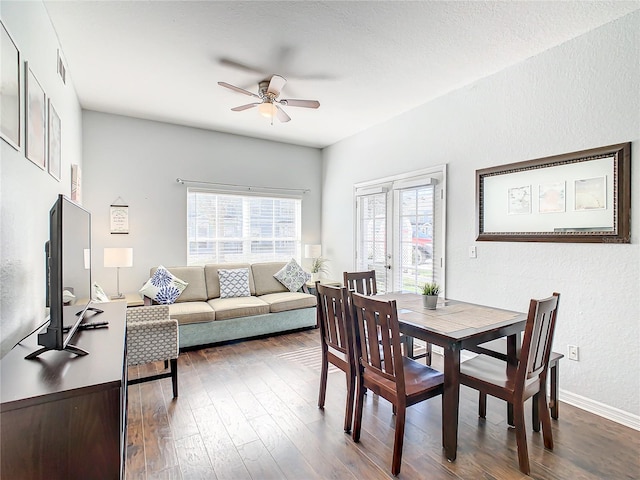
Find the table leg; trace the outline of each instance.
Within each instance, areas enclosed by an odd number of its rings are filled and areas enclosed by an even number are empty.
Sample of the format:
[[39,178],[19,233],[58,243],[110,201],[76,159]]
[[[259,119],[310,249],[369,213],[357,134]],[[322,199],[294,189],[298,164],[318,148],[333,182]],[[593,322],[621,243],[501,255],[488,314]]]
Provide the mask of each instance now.
[[460,350],[459,345],[455,344],[444,348],[444,391],[442,400],[443,404],[442,409],[442,440],[446,456],[449,461],[453,461],[456,459],[459,404],[459,395],[460,385],[459,381],[460,369]]
[[[507,362],[514,365],[517,365],[519,356],[520,355],[521,345],[520,333],[508,336],[507,337]],[[515,426],[514,419],[513,404],[507,402],[507,421],[510,426]]]

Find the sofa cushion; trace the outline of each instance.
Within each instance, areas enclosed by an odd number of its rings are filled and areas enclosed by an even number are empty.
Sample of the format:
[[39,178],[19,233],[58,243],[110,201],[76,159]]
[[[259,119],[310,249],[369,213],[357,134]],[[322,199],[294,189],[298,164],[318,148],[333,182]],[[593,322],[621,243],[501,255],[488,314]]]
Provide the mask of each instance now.
[[188,285],[188,282],[182,280],[174,275],[163,266],[160,266],[155,269],[150,278],[138,292],[142,295],[148,297],[161,304],[173,304],[179,297]]
[[[189,284],[188,285],[179,296],[176,302],[207,301],[207,288],[205,282],[204,268],[201,266],[182,266],[180,267],[168,267],[167,270],[175,276]],[[157,269],[156,266],[149,271],[152,277]]]
[[250,267],[250,264],[246,263],[226,263],[222,264],[209,264],[204,266],[204,271],[206,283],[207,299],[220,298],[220,283],[218,271],[220,269],[230,269],[249,268],[249,289],[251,295],[255,295],[255,289],[253,277]]
[[290,291],[279,281],[273,276],[286,265],[286,262],[264,262],[262,263],[256,263],[251,265],[255,287],[255,295],[259,296],[271,293],[284,292]]
[[285,311],[312,307],[316,306],[317,301],[316,296],[299,292],[282,292],[263,295],[257,298],[269,304],[271,313],[275,313]]
[[220,288],[220,298],[246,297],[250,296],[249,279],[249,268],[243,268],[239,269],[218,269]]
[[169,313],[171,318],[178,320],[178,324],[199,323],[212,321],[216,319],[215,311],[213,309],[207,302],[201,301],[193,301],[195,302],[179,303],[175,303],[169,306]]
[[310,280],[311,275],[303,270],[293,257],[284,267],[273,276],[292,292],[298,291],[306,282]]
[[269,304],[261,300],[254,296],[249,297],[223,298],[216,298],[212,299],[207,302],[215,311],[215,317],[217,321],[233,318],[257,315],[265,314],[269,313]]

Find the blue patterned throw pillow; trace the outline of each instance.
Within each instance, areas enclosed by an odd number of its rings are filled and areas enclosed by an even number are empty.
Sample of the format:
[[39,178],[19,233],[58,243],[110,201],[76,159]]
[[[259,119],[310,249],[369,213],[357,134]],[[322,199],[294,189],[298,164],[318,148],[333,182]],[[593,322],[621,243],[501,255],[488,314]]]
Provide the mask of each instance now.
[[303,270],[296,261],[293,257],[292,260],[273,276],[292,292],[298,291],[311,277],[311,275]]
[[152,299],[160,304],[173,304],[188,285],[188,283],[176,277],[161,265],[157,269],[153,275],[138,292],[143,295]]
[[220,284],[220,298],[246,297],[251,296],[249,284],[249,272],[248,268],[242,268],[238,269],[219,269],[218,272]]

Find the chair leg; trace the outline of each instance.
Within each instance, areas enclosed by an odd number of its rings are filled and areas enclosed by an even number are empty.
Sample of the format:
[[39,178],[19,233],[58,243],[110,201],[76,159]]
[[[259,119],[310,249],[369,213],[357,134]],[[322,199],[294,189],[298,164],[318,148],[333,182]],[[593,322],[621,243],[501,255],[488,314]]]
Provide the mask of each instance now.
[[507,421],[508,425],[513,427],[515,426],[514,419],[514,407],[512,403],[507,402]]
[[426,343],[426,355],[425,362],[427,366],[431,366],[432,362],[432,344],[430,343]]
[[173,397],[176,398],[178,397],[178,378],[177,374],[178,372],[177,359],[171,359],[170,361],[171,369],[172,387],[173,393]]
[[538,396],[538,408],[540,415],[540,419],[542,424],[543,436],[544,444],[546,448],[552,450],[553,448],[553,439],[552,434],[550,413],[548,407],[546,400],[546,391],[543,389]]
[[168,360],[164,360],[164,369],[167,369],[169,366],[169,362]]
[[355,376],[352,371],[346,373],[347,387],[347,397],[345,414],[344,431],[348,433],[351,431],[353,414],[354,403],[355,389]]
[[529,476],[530,470],[526,433],[526,429],[524,415],[524,402],[519,402],[513,406],[514,413],[515,431],[517,443],[518,458],[520,471]]
[[402,456],[404,432],[406,409],[406,405],[401,405],[397,407],[395,429],[395,433],[393,454],[392,463],[392,473],[395,477],[400,473]]
[[326,393],[327,382],[328,368],[328,363],[327,352],[324,347],[322,350],[322,363],[321,370],[320,385],[318,401],[318,407],[322,409],[324,408]]
[[353,422],[352,434],[352,438],[355,442],[359,442],[361,430],[362,417],[365,392],[365,388],[362,386],[360,377],[357,380],[356,397],[355,408]]
[[486,409],[487,395],[485,392],[479,391],[479,409],[478,416],[482,418],[486,418]]

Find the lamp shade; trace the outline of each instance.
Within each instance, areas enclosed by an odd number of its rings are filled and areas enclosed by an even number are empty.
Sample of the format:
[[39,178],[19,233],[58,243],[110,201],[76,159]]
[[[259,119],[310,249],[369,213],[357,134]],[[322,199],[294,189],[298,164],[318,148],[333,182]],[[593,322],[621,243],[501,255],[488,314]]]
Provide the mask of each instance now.
[[305,258],[319,258],[321,255],[321,249],[322,251],[321,245],[320,245],[309,244],[305,245]]
[[104,248],[104,267],[133,267],[133,248]]

